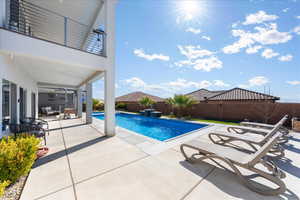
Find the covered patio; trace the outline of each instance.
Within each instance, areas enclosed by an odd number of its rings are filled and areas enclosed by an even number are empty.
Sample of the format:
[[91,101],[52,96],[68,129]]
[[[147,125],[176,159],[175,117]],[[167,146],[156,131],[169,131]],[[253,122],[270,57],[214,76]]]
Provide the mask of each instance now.
[[[172,142],[165,148],[161,148],[162,143],[151,145],[158,151],[146,151],[145,142],[140,137],[117,126],[117,137],[106,137],[104,133],[104,121],[95,119],[92,124],[84,124],[81,119],[69,119],[49,122],[51,131],[48,137],[49,154],[37,161],[30,173],[20,200],[33,199],[31,200],[69,199],[87,200],[94,199],[133,199],[173,200],[192,199],[286,199],[299,199],[300,195],[298,188],[300,159],[299,155],[300,143],[300,136],[296,133],[291,133],[290,142],[285,146],[286,158],[278,161],[279,167],[286,172],[287,176],[284,180],[288,189],[286,193],[280,196],[262,196],[251,191],[242,185],[236,175],[211,163],[200,162],[196,164],[190,164],[185,161],[179,150],[180,142]],[[192,135],[196,139],[209,142],[207,134],[220,126],[214,125],[207,129],[201,130]]]
[[[74,111],[76,117],[88,124],[92,124],[92,104],[93,90],[92,86],[95,81],[102,79],[104,83],[105,111],[106,116],[108,116],[105,121],[105,134],[113,137],[115,128],[114,122],[115,118],[115,111],[114,94],[115,90],[114,77],[114,72],[113,67],[109,68],[108,61],[98,56],[100,60],[99,64],[95,64],[95,62],[84,61],[75,63],[67,62],[61,62],[57,60],[51,60],[40,57],[35,57],[18,54],[8,55],[6,57],[11,63],[13,68],[22,72],[28,76],[34,84],[37,91],[35,97],[35,101],[25,100],[24,110],[28,110],[28,108],[33,107],[31,117],[38,117],[38,113],[44,105],[40,101],[39,94],[60,94],[62,100],[55,109],[53,105],[53,110],[57,110],[61,113],[64,113],[64,109],[71,107]],[[18,105],[18,99],[20,99],[19,88],[23,85],[16,85],[16,95],[17,97],[10,102],[15,108],[16,114],[12,116],[11,122],[12,121],[19,123],[21,116],[21,109]],[[85,101],[86,107],[84,115],[83,114],[83,100]],[[68,102],[69,94],[72,94],[72,103]],[[24,117],[29,117],[29,115],[24,114]],[[49,101],[54,99],[49,97]],[[72,48],[71,51],[76,52]]]

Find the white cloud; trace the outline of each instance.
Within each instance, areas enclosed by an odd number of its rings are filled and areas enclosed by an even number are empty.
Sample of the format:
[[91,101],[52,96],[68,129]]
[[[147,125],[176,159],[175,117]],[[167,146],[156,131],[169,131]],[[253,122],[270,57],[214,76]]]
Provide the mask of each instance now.
[[202,88],[206,88],[211,86],[213,84],[209,81],[205,80],[198,82],[188,81],[184,79],[180,79],[180,78],[175,81],[173,81],[166,83],[162,84],[166,87],[167,90],[178,91],[189,88],[197,88],[195,89]]
[[210,56],[214,54],[215,53],[205,49],[203,49],[199,46],[194,46],[190,45],[188,46],[184,46],[178,45],[178,49],[179,49],[181,54],[187,57],[188,60],[200,58],[207,56]]
[[288,54],[284,56],[280,56],[278,59],[279,61],[286,62],[291,61],[293,58],[294,57],[290,54]]
[[[255,51],[255,50],[250,48],[254,45],[258,46],[271,45],[283,43],[285,43],[292,39],[292,35],[288,32],[282,32],[278,31],[278,28],[276,23],[272,23],[268,24],[265,24],[261,26],[258,26],[254,27],[254,31],[253,32],[240,29],[233,29],[232,32],[232,36],[238,38],[238,40],[232,44],[227,46],[226,46],[222,49],[225,54],[232,54],[240,52],[240,50],[244,48],[248,48],[248,52],[247,53]],[[299,31],[299,35],[300,33],[300,28],[298,29],[297,30],[297,26],[294,30],[294,32],[295,32]]]
[[296,19],[300,19],[300,16],[296,16]]
[[136,88],[140,88],[145,87],[146,83],[141,79],[137,77],[132,77],[134,78],[131,78],[124,81],[132,87]]
[[271,49],[266,49],[262,52],[261,56],[267,59],[269,59],[273,57],[275,57],[279,55],[279,53],[275,52]]
[[267,84],[269,81],[266,77],[262,76],[258,76],[254,77],[248,81],[248,82],[250,86],[261,86]]
[[281,11],[286,13],[287,11],[288,13],[289,8],[286,8]]
[[300,85],[300,81],[287,81],[288,84],[293,85]]
[[255,45],[257,46],[250,47],[246,49],[246,53],[249,54],[253,54],[258,52],[262,47],[261,45]]
[[258,42],[264,45],[269,45],[276,44],[285,43],[292,39],[292,35],[289,34],[291,33],[285,32],[279,32],[277,29],[277,24],[273,23],[272,23],[265,27],[255,27],[255,31],[256,30],[259,32],[253,34],[253,39]]
[[238,22],[233,23],[231,27],[234,28],[236,28],[240,23],[240,21],[236,21]]
[[187,27],[186,32],[190,32],[196,34],[200,34],[201,32],[201,30],[200,29],[196,29],[191,27],[189,28],[188,29]]
[[231,85],[229,84],[228,84],[221,80],[214,80],[214,85],[218,87],[228,87]]
[[212,39],[208,36],[202,36],[202,39],[205,39],[210,41]]
[[300,35],[300,26],[298,26],[293,29],[293,30],[296,34]]
[[135,49],[134,52],[135,55],[137,56],[145,59],[151,61],[155,60],[168,61],[170,60],[170,57],[162,54],[146,54],[143,49]]
[[227,87],[231,86],[230,85],[221,80],[212,80],[214,81],[203,80],[198,82],[185,80],[186,79],[179,78],[173,81],[160,83],[158,84],[149,84],[145,82],[141,79],[137,77],[134,77],[129,79],[125,80],[125,84],[134,90],[140,90],[146,92],[154,92],[162,94],[164,97],[167,93],[168,95],[176,93],[185,93],[187,89],[188,90],[194,89],[207,88],[212,86],[220,88]]
[[255,77],[254,77],[250,79],[249,79],[247,84],[243,84],[239,85],[239,87],[244,88],[248,88],[257,86],[261,86],[266,84],[270,82],[269,81],[266,77],[262,76],[257,76]]
[[201,59],[199,59],[195,61],[195,65],[192,67],[197,70],[202,70],[208,72],[212,70],[213,69],[219,69],[223,67],[223,62],[220,60],[215,56],[210,56],[212,57]]
[[264,11],[258,11],[257,13],[251,14],[247,16],[246,17],[246,21],[243,22],[243,25],[258,24],[268,21],[273,21],[279,18],[277,17],[279,16],[273,15],[269,15]]
[[196,70],[200,70],[209,72],[213,69],[218,69],[222,68],[223,64],[221,60],[219,60],[217,56],[214,56],[215,52],[210,51],[205,49],[203,49],[199,46],[183,46],[179,45],[178,47],[180,51],[180,53],[186,57],[188,59],[175,62],[174,64],[179,67],[186,67],[184,66],[192,67]]

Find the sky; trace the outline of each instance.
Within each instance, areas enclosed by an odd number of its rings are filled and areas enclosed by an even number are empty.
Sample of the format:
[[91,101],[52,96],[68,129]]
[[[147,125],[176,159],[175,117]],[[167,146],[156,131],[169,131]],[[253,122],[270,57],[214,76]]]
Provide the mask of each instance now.
[[[119,0],[116,9],[116,97],[135,91],[141,91],[162,97],[169,97],[175,94],[185,94],[203,88],[210,90],[223,90],[238,87],[265,93],[281,97],[281,101],[290,102],[300,102],[300,0],[137,0]],[[93,97],[103,99],[103,80],[93,83]]]

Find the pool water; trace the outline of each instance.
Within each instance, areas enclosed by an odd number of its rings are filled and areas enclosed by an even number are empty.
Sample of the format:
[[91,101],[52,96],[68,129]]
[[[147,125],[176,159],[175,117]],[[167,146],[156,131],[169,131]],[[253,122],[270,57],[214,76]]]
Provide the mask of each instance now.
[[[164,119],[148,117],[143,116],[134,114],[118,113],[116,115],[116,121],[117,125],[121,127],[152,138],[162,141],[164,141],[181,135],[207,126],[204,124],[192,123],[175,120]],[[98,119],[104,120],[104,113],[93,113],[93,116]]]

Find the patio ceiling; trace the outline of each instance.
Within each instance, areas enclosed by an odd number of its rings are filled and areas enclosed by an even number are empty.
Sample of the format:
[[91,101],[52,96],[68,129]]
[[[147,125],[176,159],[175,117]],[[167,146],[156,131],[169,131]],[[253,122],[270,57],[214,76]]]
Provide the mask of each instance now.
[[27,56],[18,55],[10,56],[8,55],[12,61],[12,64],[17,67],[24,72],[36,82],[40,85],[47,86],[47,85],[51,86],[55,85],[62,86],[70,86],[70,88],[74,88],[80,86],[85,83],[94,79],[95,78],[100,77],[103,72],[77,65],[72,65],[50,61],[50,60],[39,59]]

